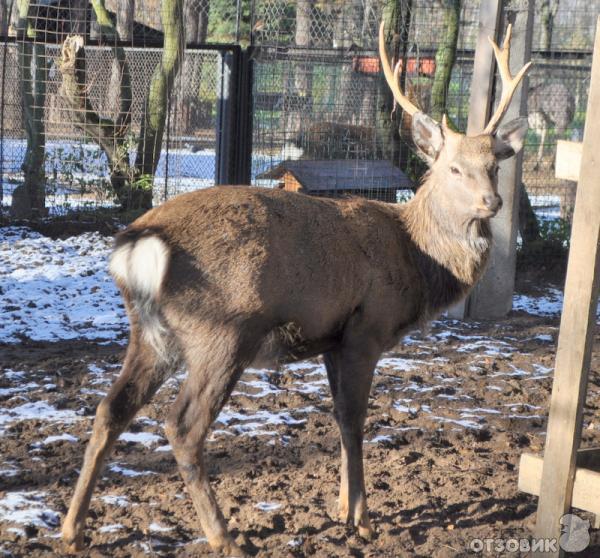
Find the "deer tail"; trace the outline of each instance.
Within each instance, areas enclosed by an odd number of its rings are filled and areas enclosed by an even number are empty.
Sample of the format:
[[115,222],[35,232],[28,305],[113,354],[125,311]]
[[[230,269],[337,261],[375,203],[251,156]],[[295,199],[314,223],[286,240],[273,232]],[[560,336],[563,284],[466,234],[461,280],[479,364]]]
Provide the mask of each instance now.
[[134,312],[137,316],[144,338],[154,349],[159,357],[167,360],[167,332],[161,312],[159,301],[165,277],[167,273],[170,261],[170,248],[163,239],[150,229],[139,230],[129,229],[117,235],[115,247],[109,262],[109,271],[120,287],[125,290],[132,303]]

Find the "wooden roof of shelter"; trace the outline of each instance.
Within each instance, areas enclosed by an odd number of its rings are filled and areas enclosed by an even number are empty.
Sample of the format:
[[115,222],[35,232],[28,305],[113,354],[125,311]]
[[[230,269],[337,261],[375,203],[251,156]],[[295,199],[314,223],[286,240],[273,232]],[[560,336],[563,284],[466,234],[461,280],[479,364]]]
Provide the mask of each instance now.
[[280,179],[287,173],[291,173],[304,188],[309,191],[353,190],[377,189],[399,189],[412,188],[412,182],[403,172],[388,161],[348,160],[291,160],[285,161],[256,177],[262,179]]

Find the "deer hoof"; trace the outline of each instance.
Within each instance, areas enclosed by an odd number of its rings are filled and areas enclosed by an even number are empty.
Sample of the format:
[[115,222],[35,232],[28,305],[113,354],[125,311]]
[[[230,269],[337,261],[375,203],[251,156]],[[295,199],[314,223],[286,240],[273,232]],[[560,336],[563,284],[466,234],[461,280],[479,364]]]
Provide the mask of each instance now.
[[74,554],[82,551],[85,549],[83,532],[74,536],[72,535],[68,535],[63,532],[63,540],[65,544],[67,553],[70,554]]
[[211,541],[210,545],[215,551],[220,552],[223,556],[227,557],[236,558],[247,558],[248,556],[232,539],[226,538],[228,539],[222,539],[217,543],[213,544]]
[[372,540],[374,536],[374,532],[370,524],[365,525],[367,526],[359,525],[358,528],[358,535],[362,538],[368,541]]
[[374,535],[374,531],[372,527],[369,519],[367,513],[365,513],[356,524],[356,528],[360,537],[368,541],[372,540]]

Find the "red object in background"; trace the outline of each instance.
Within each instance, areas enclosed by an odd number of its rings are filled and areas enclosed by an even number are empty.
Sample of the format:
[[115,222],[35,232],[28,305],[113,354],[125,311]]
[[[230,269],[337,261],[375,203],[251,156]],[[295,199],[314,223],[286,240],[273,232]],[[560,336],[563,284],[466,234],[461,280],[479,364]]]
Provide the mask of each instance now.
[[[407,59],[407,74],[415,74],[433,76],[436,68],[435,59],[431,57],[417,58],[412,57]],[[357,56],[353,58],[352,65],[352,71],[371,75],[379,73],[380,69],[380,61],[378,57]],[[402,67],[404,60],[400,61]]]

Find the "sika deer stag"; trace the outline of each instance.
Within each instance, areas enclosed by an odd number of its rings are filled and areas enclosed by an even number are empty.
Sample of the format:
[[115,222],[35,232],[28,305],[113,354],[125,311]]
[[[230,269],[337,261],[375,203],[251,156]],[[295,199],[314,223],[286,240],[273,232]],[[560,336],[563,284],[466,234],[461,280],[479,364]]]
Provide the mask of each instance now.
[[181,363],[189,373],[166,421],[165,431],[211,547],[228,555],[244,555],[228,533],[226,523],[209,484],[202,450],[208,432],[244,369],[255,362],[283,363],[323,355],[334,402],[334,414],[341,433],[341,483],[339,495],[340,520],[351,522],[365,539],[371,536],[362,463],[363,428],[373,372],[382,351],[392,347],[406,331],[421,325],[466,295],[483,272],[491,244],[489,221],[503,205],[497,191],[498,161],[514,155],[521,147],[526,130],[526,118],[496,129],[527,66],[513,78],[508,68],[510,27],[502,50],[493,45],[504,84],[500,105],[482,134],[469,138],[419,112],[401,92],[385,51],[382,25],[379,48],[386,79],[398,103],[413,117],[413,141],[431,168],[412,201],[399,206],[360,199],[333,200],[280,191],[246,187],[221,187],[184,194],[150,211],[118,235],[109,268],[123,294],[131,325],[130,340],[121,375],[99,406],[78,483],[62,529],[63,537],[72,550],[82,549],[85,518],[99,470],[117,438],[139,410]]

